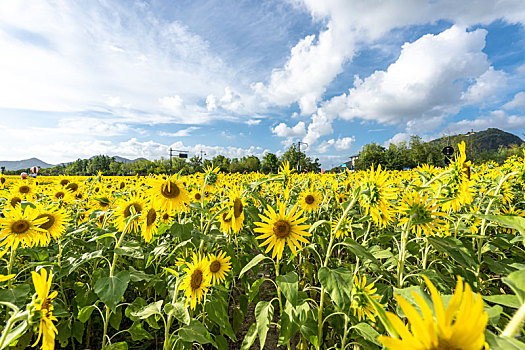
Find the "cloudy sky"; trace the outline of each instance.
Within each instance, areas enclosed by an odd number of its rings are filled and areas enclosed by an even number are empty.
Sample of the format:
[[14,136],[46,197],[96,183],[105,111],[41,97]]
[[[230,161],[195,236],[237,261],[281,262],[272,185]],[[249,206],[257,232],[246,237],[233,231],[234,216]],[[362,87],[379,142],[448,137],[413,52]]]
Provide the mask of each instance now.
[[523,137],[525,127],[525,1],[521,0],[385,0],[224,0],[76,1],[0,0],[0,161],[37,157],[52,164],[103,154],[154,159],[167,156],[169,147],[190,151],[190,156],[205,150],[208,159],[219,153],[231,157],[270,152],[281,154],[292,142],[306,142],[308,156],[321,158],[324,167],[336,166],[369,142],[384,144],[406,140],[412,134],[428,139],[448,134],[497,127]]

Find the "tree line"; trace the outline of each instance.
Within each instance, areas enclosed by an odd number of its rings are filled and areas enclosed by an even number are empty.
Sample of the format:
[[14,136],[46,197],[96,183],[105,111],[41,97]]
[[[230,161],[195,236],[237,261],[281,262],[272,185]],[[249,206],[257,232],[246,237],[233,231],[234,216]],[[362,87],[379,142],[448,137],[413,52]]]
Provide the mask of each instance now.
[[[412,136],[408,142],[392,143],[386,147],[380,145],[376,143],[372,143],[365,145],[359,153],[359,158],[356,165],[356,170],[362,170],[369,169],[372,165],[376,166],[380,165],[384,168],[392,170],[400,170],[408,168],[414,168],[422,164],[429,164],[438,167],[442,167],[446,166],[446,159],[442,152],[443,148],[449,143],[439,142],[423,142],[419,136]],[[493,161],[499,164],[503,163],[507,158],[514,155],[523,156],[523,152],[525,148],[525,143],[518,145],[511,145],[507,147],[501,146],[496,150],[479,150],[467,141],[466,148],[467,159],[477,164],[489,161]],[[457,151],[457,143],[450,141],[450,145]]]
[[[292,146],[280,157],[272,153],[265,153],[261,159],[253,155],[236,158],[229,158],[220,154],[210,159],[203,159],[197,156],[186,159],[175,157],[171,159],[163,158],[151,161],[146,159],[142,159],[132,162],[121,162],[110,156],[100,155],[87,159],[78,159],[73,162],[39,170],[41,175],[94,175],[100,172],[105,175],[137,175],[179,173],[186,175],[201,172],[208,167],[219,167],[220,171],[230,173],[247,173],[252,172],[277,173],[282,162],[288,161],[291,168],[316,172],[320,171],[321,166],[318,159],[313,160],[304,153],[298,151],[296,147]],[[17,175],[24,171],[29,173],[29,168],[10,171],[3,171],[4,174]]]

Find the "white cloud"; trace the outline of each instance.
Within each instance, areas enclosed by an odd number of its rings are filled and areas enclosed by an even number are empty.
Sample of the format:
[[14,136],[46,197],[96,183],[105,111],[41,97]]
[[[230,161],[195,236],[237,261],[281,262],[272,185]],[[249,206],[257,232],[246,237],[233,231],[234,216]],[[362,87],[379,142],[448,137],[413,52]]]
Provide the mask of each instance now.
[[281,123],[274,128],[272,128],[272,132],[278,136],[281,137],[288,137],[286,138],[295,137],[302,137],[306,135],[306,131],[305,124],[304,122],[300,121],[293,127],[288,127],[285,123]]
[[161,106],[168,110],[171,113],[179,114],[184,108],[184,104],[183,99],[178,95],[174,95],[176,96],[166,96],[158,99],[161,105]]
[[338,138],[337,140],[333,139],[331,139],[321,142],[321,144],[317,147],[317,151],[320,153],[327,153],[332,147],[333,146],[336,151],[340,151],[349,150],[351,147],[353,142],[355,142],[355,137],[346,137],[342,138]]
[[258,125],[260,124],[262,120],[260,119],[250,119],[246,121],[245,120],[245,124],[249,125],[250,126]]
[[525,108],[525,92],[518,92],[510,102],[506,103],[503,107],[505,109],[518,109]]
[[200,127],[189,127],[184,129],[178,130],[179,131],[173,133],[169,132],[160,131],[159,134],[160,136],[175,137],[186,137],[191,135],[193,131],[200,129]]
[[497,128],[505,130],[513,130],[525,128],[525,116],[513,115],[508,115],[504,110],[496,110],[487,115],[471,120],[466,119],[453,123],[448,126],[448,129],[453,130],[453,133],[464,133],[472,130],[477,131],[484,130],[488,128]]
[[302,114],[310,114],[315,112],[316,106],[321,99],[327,85],[331,83],[336,76],[342,72],[344,63],[351,60],[360,44],[373,42],[392,29],[411,25],[435,22],[442,19],[466,26],[481,23],[487,24],[500,18],[511,23],[525,23],[525,3],[521,0],[499,1],[488,0],[459,2],[455,0],[433,1],[407,0],[375,2],[371,1],[325,0],[296,0],[292,2],[309,12],[314,20],[325,25],[317,35],[313,34],[305,36],[291,49],[290,56],[282,68],[274,69],[268,83],[259,82],[252,85],[255,91],[276,105],[289,105],[295,102],[299,104]]
[[336,142],[335,141],[335,146],[334,146],[337,151],[347,150],[350,149],[353,143],[354,141],[355,143],[355,137],[345,137],[343,138],[338,138]]
[[320,137],[333,133],[332,124],[333,116],[327,114],[320,108],[317,113],[312,116],[312,121],[308,127],[308,131],[305,137],[304,136],[304,141],[311,145],[317,142]]
[[[461,97],[464,87],[470,80],[479,79],[486,73],[488,77],[499,76],[491,68],[486,55],[482,51],[485,44],[486,30],[480,29],[469,32],[457,25],[437,35],[427,34],[412,43],[404,44],[398,60],[389,66],[386,71],[377,71],[364,80],[356,77],[353,88],[348,93],[334,98],[324,104],[323,108],[344,119],[358,118],[386,123],[393,123],[445,115],[456,112],[462,103]],[[478,92],[483,89],[478,86]]]
[[384,146],[387,147],[391,144],[397,144],[401,142],[408,142],[410,139],[410,134],[408,133],[398,133],[388,140],[384,142]]
[[466,92],[463,93],[462,99],[469,103],[473,103],[486,101],[487,99],[491,100],[496,96],[498,91],[506,86],[507,82],[506,74],[502,71],[495,70],[492,66],[488,70],[477,78],[475,83],[468,88]]
[[217,98],[213,95],[208,95],[206,99],[207,110],[209,111],[213,111],[217,109]]

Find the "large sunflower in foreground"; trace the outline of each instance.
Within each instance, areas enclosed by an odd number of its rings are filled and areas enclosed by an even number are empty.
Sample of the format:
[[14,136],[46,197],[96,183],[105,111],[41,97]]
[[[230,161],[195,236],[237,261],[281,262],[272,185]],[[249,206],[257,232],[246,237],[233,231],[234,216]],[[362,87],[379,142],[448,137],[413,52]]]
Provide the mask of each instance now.
[[260,226],[254,229],[254,231],[262,234],[256,239],[266,239],[259,246],[267,246],[266,253],[273,249],[272,258],[277,257],[277,260],[281,260],[284,249],[286,243],[294,255],[296,255],[297,249],[302,250],[300,243],[310,243],[305,237],[312,235],[306,231],[311,225],[302,224],[307,220],[307,217],[301,217],[303,212],[295,205],[287,214],[285,202],[278,205],[278,213],[271,207],[263,211],[265,215],[258,215],[263,222],[256,222],[255,225]]
[[214,285],[223,282],[226,278],[227,272],[231,270],[231,265],[230,261],[231,257],[227,256],[225,252],[220,251],[217,255],[214,254],[210,254],[209,261],[209,272],[211,276],[212,284]]
[[186,205],[190,200],[188,196],[188,192],[184,189],[183,185],[172,176],[170,176],[164,180],[162,179],[152,180],[150,184],[152,187],[148,192],[148,196],[150,196],[156,209],[170,213],[186,210]]
[[441,296],[433,284],[427,277],[423,276],[430,291],[435,312],[435,318],[431,309],[422,296],[416,293],[412,293],[421,311],[421,314],[407,301],[403,297],[396,295],[399,304],[410,323],[410,330],[397,315],[387,312],[387,316],[400,337],[379,336],[378,340],[390,350],[405,350],[409,349],[432,350],[440,349],[479,350],[483,348],[485,343],[485,337],[484,333],[488,319],[488,315],[484,310],[484,303],[479,292],[475,298],[470,286],[459,277],[454,293],[448,304],[447,310],[445,308]]
[[28,205],[23,210],[19,203],[13,210],[4,210],[2,214],[6,217],[0,219],[0,246],[11,247],[15,250],[20,244],[23,247],[31,247],[35,245],[47,244],[48,240],[47,231],[39,226],[47,222],[47,218],[38,218],[39,212]]
[[53,291],[50,295],[50,291],[52,280],[52,272],[50,272],[48,277],[46,269],[42,268],[39,273],[32,271],[32,277],[36,293],[33,297],[32,306],[37,311],[40,313],[40,323],[39,325],[38,338],[32,346],[34,347],[42,338],[41,350],[53,350],[55,346],[55,337],[58,331],[53,322],[58,320],[52,313],[54,309],[52,302],[57,295],[57,291]]
[[154,234],[157,230],[159,221],[157,212],[154,207],[148,206],[144,211],[142,222],[142,227],[141,234],[145,241],[149,243],[153,237]]
[[191,309],[195,309],[196,305],[201,302],[208,290],[210,283],[211,277],[209,273],[209,260],[204,256],[194,254],[192,263],[187,262],[187,268],[183,269],[187,274],[181,285],[181,289],[185,289],[186,305],[191,299],[190,305]]

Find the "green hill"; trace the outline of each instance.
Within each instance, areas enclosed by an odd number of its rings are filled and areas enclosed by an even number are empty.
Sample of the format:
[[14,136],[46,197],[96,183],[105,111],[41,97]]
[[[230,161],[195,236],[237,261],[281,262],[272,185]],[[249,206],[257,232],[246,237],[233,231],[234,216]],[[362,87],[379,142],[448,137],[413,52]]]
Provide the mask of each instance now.
[[486,151],[491,152],[497,151],[501,147],[507,148],[512,145],[521,145],[523,141],[521,138],[515,135],[496,128],[490,128],[486,130],[477,132],[471,132],[464,134],[460,134],[452,136],[446,136],[430,141],[429,144],[436,146],[445,146],[450,144],[455,148],[458,143],[465,141],[467,148],[470,152],[482,152]]

